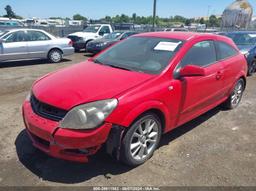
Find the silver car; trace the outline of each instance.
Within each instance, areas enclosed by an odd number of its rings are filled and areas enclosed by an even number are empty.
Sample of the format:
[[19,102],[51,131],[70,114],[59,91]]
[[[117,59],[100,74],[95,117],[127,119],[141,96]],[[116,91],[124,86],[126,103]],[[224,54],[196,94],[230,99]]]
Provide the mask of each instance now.
[[0,61],[8,61],[26,59],[49,59],[51,62],[56,63],[60,62],[64,56],[70,55],[74,53],[74,49],[72,46],[72,41],[67,38],[57,38],[50,34],[42,30],[28,29],[13,29],[0,33]]

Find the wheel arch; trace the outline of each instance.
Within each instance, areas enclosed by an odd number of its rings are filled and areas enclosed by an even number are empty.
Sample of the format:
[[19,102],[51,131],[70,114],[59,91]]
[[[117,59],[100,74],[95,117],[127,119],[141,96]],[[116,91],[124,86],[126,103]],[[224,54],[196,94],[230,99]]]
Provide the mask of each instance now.
[[168,120],[168,116],[170,116],[168,108],[162,103],[158,101],[152,101],[148,102],[144,102],[144,103],[139,105],[130,111],[124,118],[122,125],[126,127],[129,127],[139,119],[139,118],[147,113],[152,113],[159,117],[162,127],[162,132],[164,133],[169,125],[170,125],[170,121]]
[[48,52],[47,55],[48,58],[50,53],[52,50],[59,50],[63,55],[63,52],[61,48],[59,47],[51,47]]

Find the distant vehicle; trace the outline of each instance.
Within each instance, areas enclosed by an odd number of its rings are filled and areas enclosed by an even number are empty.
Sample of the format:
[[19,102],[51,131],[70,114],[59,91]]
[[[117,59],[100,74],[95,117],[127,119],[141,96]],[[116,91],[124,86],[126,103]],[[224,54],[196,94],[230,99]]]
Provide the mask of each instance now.
[[0,34],[0,61],[6,61],[26,59],[49,59],[51,62],[56,63],[60,62],[64,56],[70,55],[74,53],[74,49],[72,46],[72,40],[65,38],[57,38],[50,34],[42,30],[26,29],[11,29],[13,30],[8,30]]
[[86,47],[86,51],[90,53],[96,54],[117,42],[121,40],[123,40],[133,35],[138,34],[137,32],[132,31],[129,31],[125,32],[114,32],[100,39],[98,39],[88,42]]
[[245,56],[247,60],[248,66],[248,75],[251,76],[255,71],[256,73],[256,32],[246,31],[235,31],[237,32],[219,33],[220,35],[224,35],[232,39],[238,47],[240,50]]
[[0,20],[0,26],[6,26],[21,27],[25,25],[22,23],[22,22],[14,20]]
[[113,32],[113,29],[111,25],[107,24],[93,24],[84,29],[84,31],[80,32],[73,33],[68,35],[68,38],[72,40],[73,42],[73,46],[77,52],[78,51],[79,51],[86,48],[87,43],[93,40],[98,39]]
[[169,28],[167,29],[163,30],[166,32],[188,32],[189,30],[185,28]]

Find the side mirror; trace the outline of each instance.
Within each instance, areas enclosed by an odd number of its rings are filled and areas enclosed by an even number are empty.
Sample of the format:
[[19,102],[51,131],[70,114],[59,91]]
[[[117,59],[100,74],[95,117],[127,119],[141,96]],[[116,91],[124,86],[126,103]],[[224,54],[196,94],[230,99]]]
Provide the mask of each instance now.
[[202,67],[194,65],[188,65],[186,66],[180,70],[180,77],[184,77],[199,76],[205,76],[205,69]]
[[0,44],[4,43],[6,41],[4,39],[0,39]]

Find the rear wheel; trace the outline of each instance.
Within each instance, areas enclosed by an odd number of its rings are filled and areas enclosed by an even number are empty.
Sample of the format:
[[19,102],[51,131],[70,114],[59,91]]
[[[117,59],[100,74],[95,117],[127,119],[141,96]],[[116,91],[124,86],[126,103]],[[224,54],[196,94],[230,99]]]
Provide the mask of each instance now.
[[130,166],[137,166],[142,164],[150,158],[153,154],[159,143],[161,135],[161,129],[162,129],[160,120],[159,119],[156,115],[152,113],[148,113],[138,119],[130,128],[126,134],[123,140],[121,158],[122,162]]
[[58,49],[54,49],[50,51],[48,55],[48,60],[49,58],[50,62],[55,63],[59,63],[62,59],[62,52]]
[[248,70],[248,76],[252,76],[253,74],[256,70],[256,60],[252,61],[252,62],[249,67]]
[[235,109],[239,104],[242,98],[245,87],[245,82],[242,78],[238,80],[230,96],[226,102],[224,103],[224,107],[227,109]]

